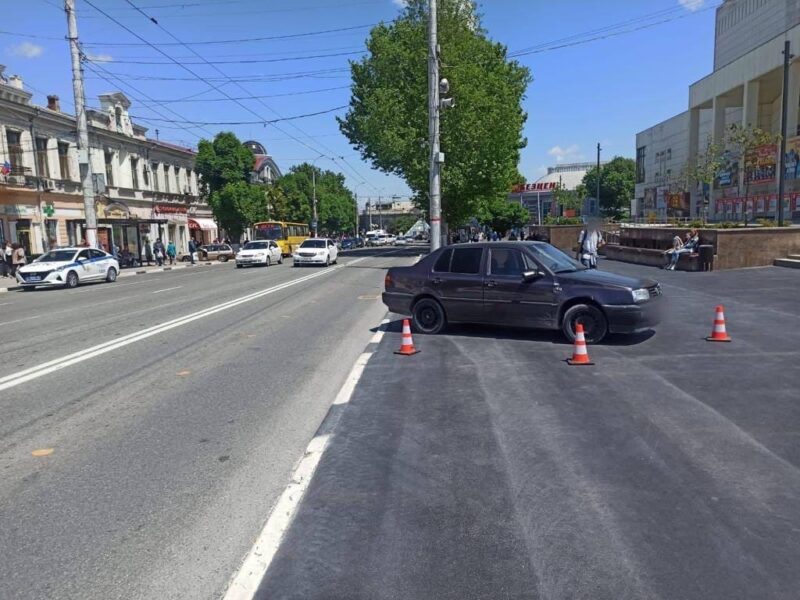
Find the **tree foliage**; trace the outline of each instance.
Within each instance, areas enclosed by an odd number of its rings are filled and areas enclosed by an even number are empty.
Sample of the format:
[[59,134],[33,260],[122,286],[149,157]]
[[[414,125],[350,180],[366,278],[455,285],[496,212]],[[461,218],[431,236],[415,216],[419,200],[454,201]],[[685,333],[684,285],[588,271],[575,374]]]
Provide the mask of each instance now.
[[240,142],[236,135],[230,132],[221,132],[215,136],[213,141],[203,140],[199,141],[196,162],[196,169],[200,177],[201,187],[201,194],[208,202],[219,225],[236,241],[240,238],[244,228],[258,221],[268,218],[267,204],[264,187],[249,184],[249,177],[253,167],[254,157],[251,151]]
[[416,224],[417,218],[411,215],[401,215],[395,220],[389,228],[389,232],[400,234],[404,234]]
[[[634,197],[635,183],[635,160],[618,156],[601,166],[600,181],[600,192],[599,205],[602,213],[607,216],[619,218],[630,205],[630,200]],[[595,194],[597,182],[597,167],[592,167],[585,175],[582,182],[589,194]]]
[[304,163],[293,167],[275,183],[281,194],[281,217],[287,220],[310,223],[313,215],[314,179],[311,174],[315,174],[318,221],[318,231],[328,234],[352,232],[356,222],[356,211],[355,200],[350,190],[345,187],[345,177],[340,173],[321,169],[308,163]]
[[[441,0],[439,11],[439,43],[441,50],[442,76],[448,79],[455,107],[443,109],[441,116],[441,149],[447,155],[442,171],[442,202],[444,217],[450,225],[459,225],[478,213],[481,203],[506,196],[513,183],[521,180],[517,167],[520,149],[527,144],[521,132],[526,116],[520,105],[531,76],[528,69],[507,58],[506,48],[489,40],[481,26],[472,2],[464,0]],[[339,121],[340,129],[366,160],[382,171],[402,177],[413,191],[419,208],[427,208],[429,172],[427,77],[427,1],[409,0],[399,19],[373,27],[367,42],[367,55],[359,61],[351,62],[352,90],[349,112]]]
[[506,232],[513,228],[519,228],[527,224],[530,218],[528,210],[516,202],[512,202],[504,198],[493,198],[482,203],[478,216],[479,222],[487,226],[502,236],[505,236]]

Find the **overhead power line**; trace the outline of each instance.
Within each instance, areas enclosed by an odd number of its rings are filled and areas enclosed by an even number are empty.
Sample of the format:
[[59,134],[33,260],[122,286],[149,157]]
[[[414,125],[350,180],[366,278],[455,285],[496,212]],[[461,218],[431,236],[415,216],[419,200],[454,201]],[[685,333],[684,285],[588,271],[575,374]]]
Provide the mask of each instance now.
[[243,125],[272,124],[278,122],[297,120],[334,112],[348,107],[344,105],[334,108],[287,117],[266,120],[262,119],[255,121],[199,121],[185,120],[163,119],[140,116],[132,116],[132,118],[156,122],[178,123],[196,126],[213,126]]
[[[364,54],[367,51],[355,51],[321,54],[293,57],[286,57],[267,59],[246,59],[211,61],[189,61],[181,59],[181,63],[185,65],[201,65],[206,64],[210,65],[221,64],[253,64],[272,63],[296,61],[314,59],[334,57],[360,55]],[[102,61],[107,63],[120,64],[161,65],[165,65],[174,64],[171,62],[139,60],[131,60],[123,58]]]
[[[350,89],[349,85],[340,86],[309,90],[276,94],[255,96],[254,95],[235,97],[236,100],[248,100],[296,96],[313,94],[339,90]],[[159,104],[192,103],[223,102],[228,102],[228,98],[188,98],[155,100],[154,103]]]

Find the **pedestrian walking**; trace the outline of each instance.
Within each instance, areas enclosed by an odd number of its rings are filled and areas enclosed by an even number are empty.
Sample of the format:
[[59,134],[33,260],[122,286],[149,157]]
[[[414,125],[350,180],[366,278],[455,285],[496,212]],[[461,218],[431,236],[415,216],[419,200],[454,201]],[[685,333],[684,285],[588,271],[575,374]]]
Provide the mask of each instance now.
[[163,243],[159,237],[154,244],[153,249],[157,266],[161,267],[164,263],[166,256],[166,249]]
[[170,265],[174,265],[176,257],[176,247],[173,241],[171,239],[167,245],[166,252],[167,256],[169,260]]
[[591,221],[582,230],[579,235],[578,240],[579,247],[578,252],[579,259],[583,265],[590,269],[597,269],[598,248],[603,245],[602,235],[596,223]]
[[153,258],[153,254],[152,247],[150,243],[148,238],[145,238],[144,249],[143,247],[144,259],[147,263],[147,266],[151,266]]
[[20,243],[16,243],[12,245],[13,252],[12,253],[12,276],[15,276],[18,269],[25,265],[27,261],[24,247]]
[[2,255],[2,259],[5,265],[5,273],[7,277],[14,277],[13,268],[13,247],[11,241],[6,241],[3,250]]
[[195,239],[190,239],[188,243],[188,250],[190,258],[191,264],[194,265],[195,263],[196,244],[194,240]]

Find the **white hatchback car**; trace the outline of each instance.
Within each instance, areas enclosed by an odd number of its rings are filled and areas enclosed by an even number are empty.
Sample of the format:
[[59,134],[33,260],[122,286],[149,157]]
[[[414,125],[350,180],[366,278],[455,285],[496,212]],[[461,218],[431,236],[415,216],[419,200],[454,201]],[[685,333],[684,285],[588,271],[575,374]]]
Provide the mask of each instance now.
[[236,267],[241,268],[248,265],[256,265],[269,266],[275,263],[282,264],[283,260],[281,248],[275,241],[268,240],[262,241],[252,241],[248,242],[242,246],[235,256]]
[[26,290],[30,290],[40,286],[53,286],[73,288],[81,283],[93,281],[100,281],[115,282],[119,269],[119,263],[113,256],[99,249],[87,248],[60,248],[49,251],[29,264],[18,269],[16,276],[17,282]]
[[312,264],[328,266],[331,264],[336,264],[338,259],[338,249],[336,244],[333,240],[326,238],[310,238],[303,241],[301,245],[295,248],[293,255],[293,263],[295,267],[307,264]]

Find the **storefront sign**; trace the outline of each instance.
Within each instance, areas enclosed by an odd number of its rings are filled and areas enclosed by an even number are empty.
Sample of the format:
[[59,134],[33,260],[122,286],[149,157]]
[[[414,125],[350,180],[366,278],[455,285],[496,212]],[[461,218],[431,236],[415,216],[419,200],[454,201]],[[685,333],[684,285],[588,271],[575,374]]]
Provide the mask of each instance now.
[[0,213],[2,213],[10,216],[25,217],[33,217],[37,214],[34,206],[24,205],[0,205]]
[[800,178],[800,136],[796,137],[790,138],[786,140],[785,169],[784,171],[786,180],[794,180]]
[[127,206],[119,202],[110,202],[107,204],[97,203],[96,208],[96,213],[99,218],[116,219],[126,219],[130,217],[130,212]]
[[690,198],[688,193],[680,192],[670,193],[666,194],[666,199],[668,215],[674,217],[684,217],[689,216],[690,206]]
[[721,167],[717,174],[716,187],[726,187],[738,184],[739,163],[738,156],[736,156],[730,151],[726,150],[721,157]]
[[756,147],[753,152],[754,154],[753,164],[747,169],[746,175],[748,183],[755,184],[769,182],[775,179],[776,172],[777,152],[777,145],[773,144]]
[[517,185],[512,188],[512,193],[520,193],[532,191],[540,191],[553,190],[557,188],[557,182],[537,182],[535,183],[530,183]]
[[157,214],[161,213],[166,214],[188,214],[188,207],[183,205],[157,204],[154,207],[154,212]]

